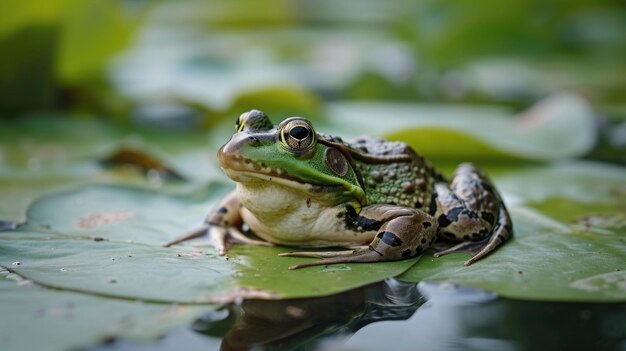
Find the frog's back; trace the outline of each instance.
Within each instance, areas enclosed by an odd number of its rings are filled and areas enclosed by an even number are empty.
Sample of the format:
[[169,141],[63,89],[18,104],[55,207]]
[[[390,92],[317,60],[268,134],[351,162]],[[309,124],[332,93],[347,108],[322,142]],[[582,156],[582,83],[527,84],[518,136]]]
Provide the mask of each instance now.
[[[369,137],[361,137],[345,143],[345,144],[359,153],[368,157],[364,160],[355,159],[356,167],[362,176],[368,204],[388,204],[421,209],[428,209],[432,199],[434,183],[442,178],[422,157],[416,154],[412,148],[402,142],[388,141],[382,139]],[[397,162],[375,162],[376,158],[386,159],[394,156],[401,156]]]

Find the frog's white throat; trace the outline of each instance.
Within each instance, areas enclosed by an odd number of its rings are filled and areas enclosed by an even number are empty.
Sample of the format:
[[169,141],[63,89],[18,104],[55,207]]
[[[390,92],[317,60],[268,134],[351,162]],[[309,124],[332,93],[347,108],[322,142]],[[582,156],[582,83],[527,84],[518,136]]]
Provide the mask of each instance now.
[[259,179],[256,181],[251,181],[243,183],[237,183],[236,189],[239,200],[243,206],[262,220],[268,220],[272,221],[304,206],[310,208],[314,205],[319,206],[318,202],[312,199],[302,190],[284,186],[273,181],[267,180]]
[[272,181],[259,179],[260,180],[241,183],[237,183],[237,195],[243,207],[241,213],[244,220],[257,235],[267,241],[288,245],[321,246],[341,246],[350,244],[367,242],[372,239],[372,233],[362,233],[357,236],[345,231],[344,222],[340,213],[344,210],[342,206],[333,206],[311,197],[306,193],[277,183]]

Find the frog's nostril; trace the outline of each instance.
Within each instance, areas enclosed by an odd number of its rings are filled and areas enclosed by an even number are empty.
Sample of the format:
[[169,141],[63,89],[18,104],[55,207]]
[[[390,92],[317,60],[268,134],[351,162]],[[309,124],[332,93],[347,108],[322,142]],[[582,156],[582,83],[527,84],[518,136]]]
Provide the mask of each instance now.
[[253,146],[259,146],[261,144],[259,139],[253,136],[248,136],[248,140],[250,145]]

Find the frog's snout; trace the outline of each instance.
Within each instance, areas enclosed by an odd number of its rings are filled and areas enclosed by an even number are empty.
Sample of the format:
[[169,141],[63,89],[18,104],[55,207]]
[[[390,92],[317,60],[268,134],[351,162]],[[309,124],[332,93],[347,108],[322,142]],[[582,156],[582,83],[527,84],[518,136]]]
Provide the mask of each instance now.
[[222,167],[227,167],[235,162],[242,160],[242,153],[245,147],[253,147],[261,145],[261,141],[256,137],[244,132],[240,132],[233,135],[230,140],[219,149],[218,154],[218,159]]

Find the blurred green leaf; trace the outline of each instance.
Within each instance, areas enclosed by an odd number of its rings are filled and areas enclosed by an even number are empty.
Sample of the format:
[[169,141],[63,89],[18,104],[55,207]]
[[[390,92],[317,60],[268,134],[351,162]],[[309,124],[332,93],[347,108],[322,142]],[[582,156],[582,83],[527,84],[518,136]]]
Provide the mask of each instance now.
[[59,51],[55,58],[57,63],[57,75],[63,83],[76,83],[97,80],[106,72],[108,63],[113,54],[117,53],[127,45],[136,28],[141,24],[140,20],[127,15],[118,1],[105,1],[100,0],[81,3],[72,10],[60,25],[60,32]]
[[544,161],[584,155],[594,146],[596,135],[592,110],[585,100],[573,94],[561,93],[547,98],[514,118],[505,109],[462,106],[446,106],[387,103],[333,103],[328,106],[328,115],[332,117],[334,126],[338,130],[345,130],[349,135],[370,134],[374,133],[385,136],[389,139],[404,141],[420,153],[434,160],[460,160],[481,162],[515,160],[523,160]]

